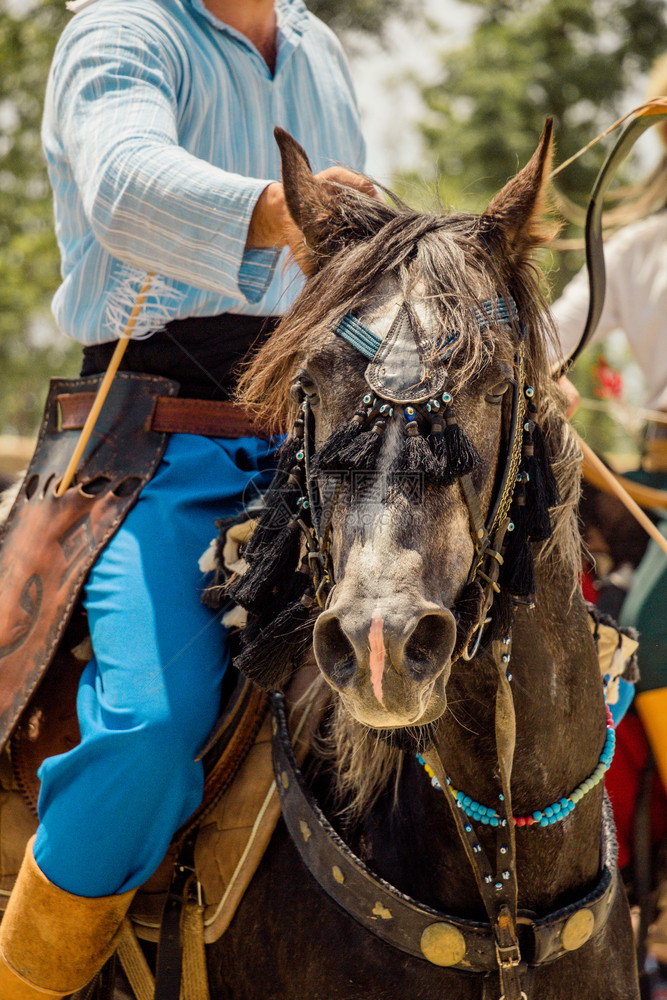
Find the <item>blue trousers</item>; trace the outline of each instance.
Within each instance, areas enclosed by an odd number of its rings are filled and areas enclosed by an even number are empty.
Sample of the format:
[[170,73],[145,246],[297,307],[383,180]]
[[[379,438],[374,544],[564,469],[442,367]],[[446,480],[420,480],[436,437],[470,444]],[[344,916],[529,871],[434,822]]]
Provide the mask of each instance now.
[[202,802],[203,768],[194,760],[214,724],[219,708],[221,681],[229,659],[228,644],[219,614],[200,603],[204,581],[197,562],[216,533],[214,519],[234,514],[269,484],[273,471],[273,448],[266,442],[250,438],[231,440],[173,434],[157,472],[90,572],[83,597],[88,616],[94,656],[83,672],[76,701],[82,741],[75,749],[45,761],[40,770],[39,826],[34,850],[37,863],[49,880],[68,892],[90,897],[120,893],[142,884],[159,867],[173,834]]

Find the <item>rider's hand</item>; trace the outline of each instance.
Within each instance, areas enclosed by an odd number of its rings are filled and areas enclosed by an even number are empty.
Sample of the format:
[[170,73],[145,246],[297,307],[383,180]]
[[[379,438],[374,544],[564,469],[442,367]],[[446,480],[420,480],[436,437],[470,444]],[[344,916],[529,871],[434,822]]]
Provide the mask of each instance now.
[[[250,221],[246,245],[247,248],[280,248],[288,245],[293,249],[299,248],[303,241],[302,234],[291,218],[285,200],[283,185],[275,181],[266,187],[257,202]],[[349,186],[369,196],[379,198],[380,196],[370,181],[362,175],[342,167],[333,166],[315,175],[315,179],[322,184],[330,182]]]

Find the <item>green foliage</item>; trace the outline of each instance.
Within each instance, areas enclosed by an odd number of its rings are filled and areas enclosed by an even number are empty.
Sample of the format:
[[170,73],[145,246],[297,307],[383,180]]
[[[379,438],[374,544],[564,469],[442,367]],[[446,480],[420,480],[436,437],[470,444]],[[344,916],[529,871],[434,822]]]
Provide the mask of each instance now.
[[386,20],[391,16],[407,14],[409,11],[414,12],[415,0],[344,0],[305,0],[310,10],[337,31],[354,30],[382,36]]
[[[667,50],[667,27],[664,0],[462,0],[480,7],[480,18],[468,44],[442,55],[443,79],[423,90],[427,113],[421,127],[426,147],[436,167],[441,197],[446,202],[478,211],[532,154],[548,114],[554,116],[557,162],[563,162],[627,109],[626,93],[657,55]],[[585,204],[604,152],[596,150],[572,164],[558,177],[558,186],[578,204]]]
[[[51,196],[40,144],[39,130],[46,76],[55,43],[67,18],[62,0],[46,0],[24,16],[12,15],[5,3],[0,8],[0,63],[3,69],[0,79],[0,429],[26,435],[34,430],[41,411],[49,374],[71,374],[75,369],[76,348],[69,348],[63,338],[36,337],[35,327],[43,326],[50,298],[59,282],[58,256],[53,231]],[[37,346],[46,339],[54,342]]]

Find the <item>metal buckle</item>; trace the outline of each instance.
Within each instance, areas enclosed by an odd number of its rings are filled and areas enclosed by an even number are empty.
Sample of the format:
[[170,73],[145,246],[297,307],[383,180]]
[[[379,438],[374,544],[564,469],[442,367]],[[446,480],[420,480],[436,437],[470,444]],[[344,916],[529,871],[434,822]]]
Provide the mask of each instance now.
[[[521,964],[521,957],[518,943],[511,945],[502,947],[495,943],[497,964],[503,969],[508,969],[516,967]],[[509,953],[505,958],[504,953]]]
[[[462,659],[469,661],[473,659],[477,653],[480,645],[484,629],[491,621],[491,616],[487,615],[482,622],[477,625],[461,654]],[[476,635],[472,650],[470,647],[470,643],[475,633]]]

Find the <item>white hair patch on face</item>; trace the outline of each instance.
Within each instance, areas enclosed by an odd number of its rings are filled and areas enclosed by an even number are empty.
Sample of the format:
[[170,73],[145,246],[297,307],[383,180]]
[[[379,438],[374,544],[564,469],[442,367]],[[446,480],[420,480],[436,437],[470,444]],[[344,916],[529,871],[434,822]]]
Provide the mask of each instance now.
[[372,688],[379,703],[384,707],[382,685],[385,661],[385,649],[383,635],[383,619],[379,609],[373,612],[369,634],[370,656],[369,662]]

